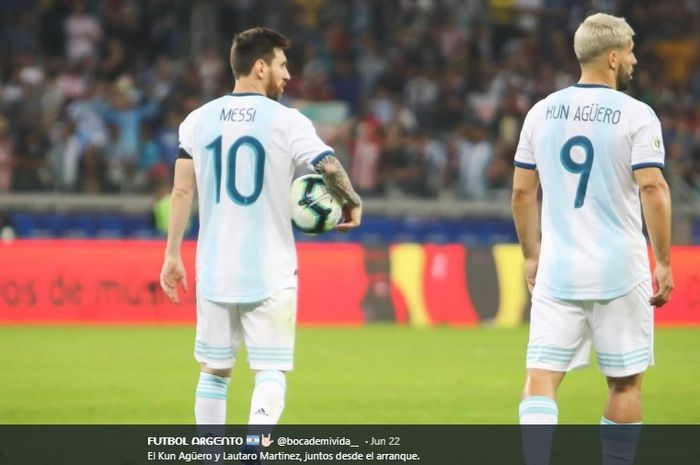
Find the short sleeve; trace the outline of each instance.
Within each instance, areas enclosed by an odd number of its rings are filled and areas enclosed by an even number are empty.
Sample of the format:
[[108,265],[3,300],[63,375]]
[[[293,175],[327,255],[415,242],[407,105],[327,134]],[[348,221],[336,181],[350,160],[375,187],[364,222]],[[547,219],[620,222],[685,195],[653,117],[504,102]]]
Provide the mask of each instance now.
[[188,158],[187,155],[191,158],[194,152],[194,146],[196,119],[196,112],[191,112],[180,125],[178,133],[179,151],[178,158]]
[[309,119],[296,110],[291,110],[287,128],[289,145],[291,154],[297,166],[306,164],[312,167],[327,155],[334,155],[333,149],[322,141],[317,134],[313,125]]
[[521,168],[535,170],[536,166],[535,154],[533,142],[533,137],[534,127],[533,120],[535,119],[534,114],[537,107],[533,107],[528,113],[524,121],[514,159],[514,166]]
[[634,170],[642,168],[657,167],[663,169],[664,165],[665,153],[660,122],[652,109],[645,105],[646,109],[638,114],[643,117],[632,129],[631,168]]

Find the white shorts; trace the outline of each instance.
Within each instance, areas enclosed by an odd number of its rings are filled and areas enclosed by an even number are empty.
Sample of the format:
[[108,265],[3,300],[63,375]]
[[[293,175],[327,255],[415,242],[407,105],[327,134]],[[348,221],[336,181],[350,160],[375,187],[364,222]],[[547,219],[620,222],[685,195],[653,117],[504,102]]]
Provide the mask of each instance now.
[[197,296],[197,321],[195,347],[195,359],[213,369],[226,369],[232,367],[241,345],[245,343],[250,367],[254,370],[272,370],[289,371],[293,369],[293,363],[296,317],[297,290],[292,288],[278,291],[268,298],[260,302],[239,304],[233,303],[221,303],[210,301]]
[[653,344],[653,309],[649,302],[652,290],[650,281],[645,280],[627,294],[611,300],[562,300],[543,295],[535,290],[532,299],[530,334],[527,350],[527,368],[534,368],[565,372],[588,366],[592,342],[595,347],[600,371],[608,377],[624,377],[643,372],[649,366],[654,365]]

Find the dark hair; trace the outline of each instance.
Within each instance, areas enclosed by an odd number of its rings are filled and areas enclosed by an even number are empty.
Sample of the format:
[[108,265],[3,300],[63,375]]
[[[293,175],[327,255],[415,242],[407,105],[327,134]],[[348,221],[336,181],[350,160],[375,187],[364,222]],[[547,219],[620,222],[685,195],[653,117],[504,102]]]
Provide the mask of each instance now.
[[255,62],[259,59],[263,59],[269,65],[274,57],[274,48],[286,49],[290,46],[290,42],[288,38],[274,30],[261,27],[256,27],[239,33],[234,36],[230,56],[230,62],[234,77],[236,79],[240,77],[249,75]]

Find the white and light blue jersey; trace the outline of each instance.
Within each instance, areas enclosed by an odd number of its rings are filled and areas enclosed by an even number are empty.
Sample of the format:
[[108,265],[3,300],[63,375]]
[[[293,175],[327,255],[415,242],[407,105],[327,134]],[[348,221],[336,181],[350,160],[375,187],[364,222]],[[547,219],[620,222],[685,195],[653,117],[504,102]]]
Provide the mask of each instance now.
[[640,168],[655,167],[664,168],[664,151],[660,122],[649,106],[623,93],[604,86],[577,84],[554,93],[537,103],[529,112],[524,123],[515,157],[515,165],[521,168],[537,169],[543,191],[542,208],[542,242],[536,285],[537,290],[555,298],[580,300],[609,299],[626,294],[642,281],[649,278],[650,268],[646,243],[643,233],[639,189],[635,181],[633,171]]
[[297,287],[297,259],[291,224],[289,193],[295,169],[303,164],[312,164],[333,151],[318,136],[311,122],[300,113],[262,95],[250,93],[233,93],[211,101],[190,113],[179,128],[180,147],[192,157],[197,182],[200,226],[197,250],[197,289],[207,300],[238,303],[262,301],[278,290]]

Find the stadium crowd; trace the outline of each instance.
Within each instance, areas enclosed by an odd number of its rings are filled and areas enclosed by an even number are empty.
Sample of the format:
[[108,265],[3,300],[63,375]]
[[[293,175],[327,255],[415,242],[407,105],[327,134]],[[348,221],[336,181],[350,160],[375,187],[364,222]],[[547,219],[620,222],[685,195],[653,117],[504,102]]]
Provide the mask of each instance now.
[[324,136],[347,166],[359,193],[366,195],[438,197],[448,195],[477,200],[508,192],[512,171],[512,159],[525,113],[538,99],[577,80],[579,70],[572,48],[572,33],[589,11],[602,11],[624,16],[636,30],[636,54],[639,61],[631,94],[653,106],[662,122],[667,153],[667,178],[676,190],[700,195],[700,82],[699,51],[700,1],[608,0],[288,0],[146,0],[3,0],[0,7],[0,191],[150,192],[168,182],[177,151],[177,129],[184,116],[202,103],[231,91],[232,81],[227,55],[233,33],[258,24],[278,29],[292,39],[293,48],[288,51],[292,79],[283,100],[341,101],[347,104],[348,118]]

